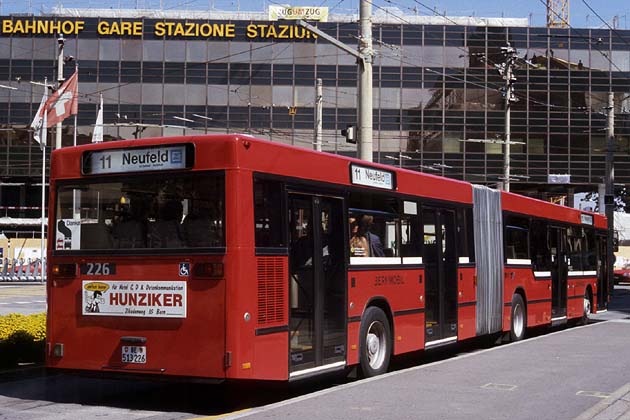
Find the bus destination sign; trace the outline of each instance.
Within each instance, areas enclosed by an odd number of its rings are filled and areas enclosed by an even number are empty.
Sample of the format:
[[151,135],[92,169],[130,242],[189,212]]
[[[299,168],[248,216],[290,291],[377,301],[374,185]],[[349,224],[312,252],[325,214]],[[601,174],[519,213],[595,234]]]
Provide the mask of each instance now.
[[580,216],[581,222],[583,224],[592,226],[594,224],[593,217],[592,215],[582,213]]
[[192,147],[186,147],[190,145],[182,145],[129,149],[115,149],[98,151],[86,152],[83,157],[83,174],[88,175],[153,171],[171,170],[188,168],[192,166]]
[[395,180],[393,172],[351,164],[351,183],[353,184],[373,187],[382,189],[395,190]]

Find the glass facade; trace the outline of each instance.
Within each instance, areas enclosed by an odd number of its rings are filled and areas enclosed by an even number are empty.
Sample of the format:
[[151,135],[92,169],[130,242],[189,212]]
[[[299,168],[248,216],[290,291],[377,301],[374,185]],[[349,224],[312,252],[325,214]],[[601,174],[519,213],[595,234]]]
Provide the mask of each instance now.
[[[477,183],[496,184],[503,177],[503,146],[474,140],[502,140],[505,127],[504,82],[494,66],[503,60],[500,49],[510,43],[529,64],[522,62],[517,69],[515,87],[518,99],[511,114],[512,141],[523,143],[511,146],[512,191],[538,188],[544,192],[550,174],[569,174],[573,187],[594,190],[603,180],[605,169],[605,109],[608,90],[615,93],[616,148],[615,181],[622,184],[630,184],[630,31],[618,30],[399,24],[385,23],[373,25],[376,55],[374,69],[374,160]],[[74,56],[79,66],[78,144],[90,142],[101,92],[104,97],[105,141],[126,138],[189,134],[244,132],[272,140],[312,148],[316,78],[322,78],[324,87],[324,150],[354,156],[356,147],[346,143],[339,131],[357,121],[357,66],[354,58],[326,42],[307,35],[294,24],[257,21],[186,21],[182,20],[66,18],[54,19],[84,22],[81,32],[68,35],[64,54]],[[55,79],[56,36],[5,32],[0,38],[0,84],[14,86],[17,90],[0,89],[0,126],[10,131],[0,131],[0,178],[37,180],[41,173],[41,152],[26,129],[39,105],[42,87],[27,82]],[[345,22],[319,23],[319,28],[349,45],[357,45],[358,24]],[[104,26],[131,20],[142,23],[141,35],[102,34]],[[65,120],[63,146],[72,145],[72,120]],[[66,65],[66,77],[74,71],[74,65]],[[14,22],[24,18],[4,17]]]

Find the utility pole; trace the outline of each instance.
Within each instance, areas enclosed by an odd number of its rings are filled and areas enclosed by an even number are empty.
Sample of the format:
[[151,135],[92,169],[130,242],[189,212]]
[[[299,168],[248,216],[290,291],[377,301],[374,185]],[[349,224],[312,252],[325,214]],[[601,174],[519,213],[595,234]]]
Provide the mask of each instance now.
[[505,86],[503,89],[503,93],[505,100],[505,132],[504,155],[504,171],[503,190],[509,192],[510,190],[510,171],[511,121],[511,104],[519,102],[514,93],[514,88],[513,84],[516,80],[514,74],[517,58],[517,53],[515,48],[509,44],[505,47],[501,47],[501,54],[505,57],[505,61],[500,64],[495,64],[495,66],[505,82]]
[[[57,89],[62,85],[65,80],[64,75],[64,49],[65,39],[63,38],[63,34],[59,34],[57,41],[58,43],[58,53],[57,72],[57,76],[58,84]],[[56,137],[55,148],[59,150],[62,146],[62,122],[58,122],[56,125]]]
[[323,94],[322,79],[317,77],[316,81],[315,120],[315,129],[314,150],[322,152],[322,124],[323,102]]
[[614,123],[614,93],[608,92],[607,115],[607,136],[606,159],[605,186],[605,196],[604,201],[606,209],[607,225],[608,229],[607,242],[607,273],[608,289],[609,293],[613,290],[614,284],[613,278],[614,274],[614,252],[613,247],[614,225],[614,152],[615,146]]
[[[360,9],[360,24],[359,51],[348,46],[310,24],[302,20],[297,20],[296,24],[307,29],[342,50],[357,58],[360,67],[360,71],[358,95],[357,101],[358,105],[358,129],[359,139],[357,152],[360,159],[371,162],[373,161],[373,121],[372,78],[373,49],[372,46],[372,38],[371,5],[370,0],[361,0]],[[347,133],[353,133],[354,131],[350,129]]]
[[358,100],[359,124],[358,122],[359,145],[359,158],[369,162],[373,162],[373,126],[372,71],[373,54],[372,33],[372,23],[371,19],[372,5],[369,0],[361,0],[360,5],[360,23],[359,46],[359,53],[363,60],[359,60],[360,70]]

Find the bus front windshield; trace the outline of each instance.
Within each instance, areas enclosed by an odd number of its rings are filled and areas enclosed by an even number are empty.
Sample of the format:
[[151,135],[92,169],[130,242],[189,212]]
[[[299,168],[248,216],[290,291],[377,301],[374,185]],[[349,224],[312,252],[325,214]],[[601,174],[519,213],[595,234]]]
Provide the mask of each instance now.
[[55,250],[74,251],[86,250],[177,249],[224,247],[224,175],[204,173],[192,175],[132,176],[91,183],[61,184],[57,190],[55,232]]

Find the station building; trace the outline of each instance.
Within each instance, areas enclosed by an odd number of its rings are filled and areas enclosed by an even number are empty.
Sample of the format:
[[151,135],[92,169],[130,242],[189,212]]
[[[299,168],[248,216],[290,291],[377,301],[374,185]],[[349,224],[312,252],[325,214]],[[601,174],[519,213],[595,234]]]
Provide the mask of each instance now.
[[[57,33],[64,33],[67,78],[78,63],[80,98],[77,131],[79,144],[90,143],[101,95],[104,102],[105,142],[131,138],[209,133],[242,133],[307,148],[313,147],[316,78],[323,79],[323,151],[355,156],[357,146],[347,143],[340,131],[357,122],[357,65],[354,57],[287,20],[271,21],[267,13],[57,9],[53,14],[39,16],[17,15],[0,17],[0,85],[17,89],[0,88],[0,217],[3,231],[39,229],[20,225],[19,221],[39,217],[42,155],[29,127],[44,89],[33,81],[56,80]],[[615,92],[615,183],[630,184],[630,30],[530,27],[526,19],[499,19],[417,16],[390,9],[374,10],[374,161],[492,186],[502,182],[504,159],[502,143],[505,129],[504,81],[496,68],[502,61],[501,48],[511,44],[522,58],[515,73],[517,102],[511,109],[512,142],[511,151],[511,190],[543,198],[597,190],[605,175],[607,92]],[[316,26],[350,46],[358,45],[358,16],[330,15]],[[73,145],[73,119],[64,121],[62,146]],[[51,128],[49,144],[55,139]]]

